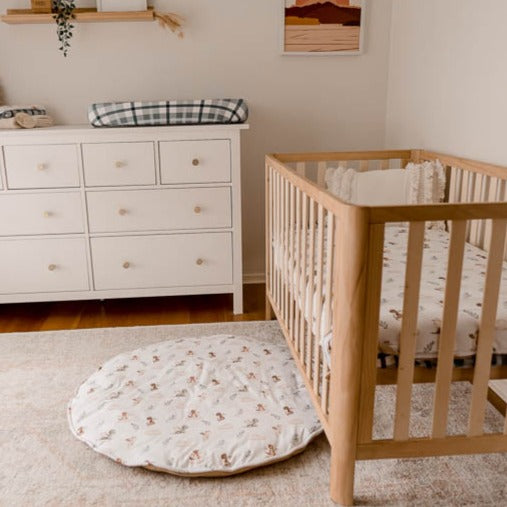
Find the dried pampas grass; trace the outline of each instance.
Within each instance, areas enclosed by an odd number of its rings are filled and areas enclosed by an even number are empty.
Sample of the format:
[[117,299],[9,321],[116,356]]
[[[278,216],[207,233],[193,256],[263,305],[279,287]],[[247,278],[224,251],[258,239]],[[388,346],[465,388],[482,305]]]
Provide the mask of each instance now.
[[184,20],[182,17],[173,13],[164,13],[155,11],[154,14],[155,17],[158,21],[160,26],[169,30],[176,34],[179,38],[183,38],[184,34],[182,28]]

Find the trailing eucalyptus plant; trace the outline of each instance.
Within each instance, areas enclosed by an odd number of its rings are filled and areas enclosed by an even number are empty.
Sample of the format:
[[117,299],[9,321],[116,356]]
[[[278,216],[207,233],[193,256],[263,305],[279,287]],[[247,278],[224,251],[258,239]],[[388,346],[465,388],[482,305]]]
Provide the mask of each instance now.
[[53,0],[53,18],[55,19],[57,26],[57,34],[60,44],[59,50],[62,51],[64,57],[67,57],[70,46],[70,39],[72,38],[74,26],[71,21],[75,18],[74,13],[75,7],[75,0]]

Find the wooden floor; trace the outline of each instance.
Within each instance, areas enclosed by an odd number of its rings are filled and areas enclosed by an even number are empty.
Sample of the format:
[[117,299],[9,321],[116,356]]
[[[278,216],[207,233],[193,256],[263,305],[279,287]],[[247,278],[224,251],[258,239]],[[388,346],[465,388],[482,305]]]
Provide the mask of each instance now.
[[232,295],[214,295],[105,300],[39,303],[11,304],[0,305],[0,333],[105,327],[199,323],[212,322],[263,320],[265,315],[265,284],[244,285],[244,315],[232,315]]

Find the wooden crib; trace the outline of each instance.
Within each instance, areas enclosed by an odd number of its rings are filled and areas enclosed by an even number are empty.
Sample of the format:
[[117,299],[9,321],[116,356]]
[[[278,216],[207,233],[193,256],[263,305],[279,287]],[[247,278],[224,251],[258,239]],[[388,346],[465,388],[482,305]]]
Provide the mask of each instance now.
[[[507,421],[503,433],[485,434],[483,429],[488,398],[505,416],[505,405],[489,388],[490,379],[507,379],[507,365],[492,366],[493,344],[501,273],[506,241],[507,207],[505,200],[507,168],[427,151],[406,151],[345,152],[274,155],[266,156],[266,207],[267,319],[276,316],[311,396],[331,447],[331,498],[341,505],[353,505],[355,460],[419,457],[444,455],[507,452]],[[417,162],[437,159],[445,166],[448,181],[445,203],[432,205],[361,207],[344,203],[324,189],[325,168],[342,165],[362,171],[404,166],[410,161]],[[415,365],[415,351],[418,317],[418,304],[426,221],[444,221],[450,233],[449,255],[440,261],[447,265],[442,323],[438,351],[438,367],[431,369]],[[408,222],[409,228],[399,354],[396,368],[378,368],[378,339],[385,225],[392,222]],[[479,336],[474,366],[456,369],[453,357],[465,241],[474,244],[488,252]],[[413,383],[435,383],[432,432],[424,438],[410,438],[410,414]],[[376,385],[397,384],[393,439],[375,440],[372,435]],[[472,389],[468,428],[464,435],[448,436],[447,431],[451,382],[470,381]],[[322,305],[327,305],[333,330],[330,367],[323,359],[321,316],[326,314]],[[315,303],[302,296],[307,290],[326,294]]]

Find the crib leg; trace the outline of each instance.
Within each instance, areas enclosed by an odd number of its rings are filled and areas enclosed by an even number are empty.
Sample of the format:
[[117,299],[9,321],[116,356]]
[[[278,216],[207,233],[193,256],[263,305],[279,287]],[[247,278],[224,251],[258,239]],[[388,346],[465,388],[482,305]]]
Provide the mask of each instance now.
[[355,459],[351,459],[340,449],[331,448],[330,490],[330,495],[332,500],[339,505],[344,506],[352,506],[354,503],[353,497],[354,487]]
[[265,301],[265,320],[269,321],[274,319],[275,317],[272,307],[268,298],[266,294]]

